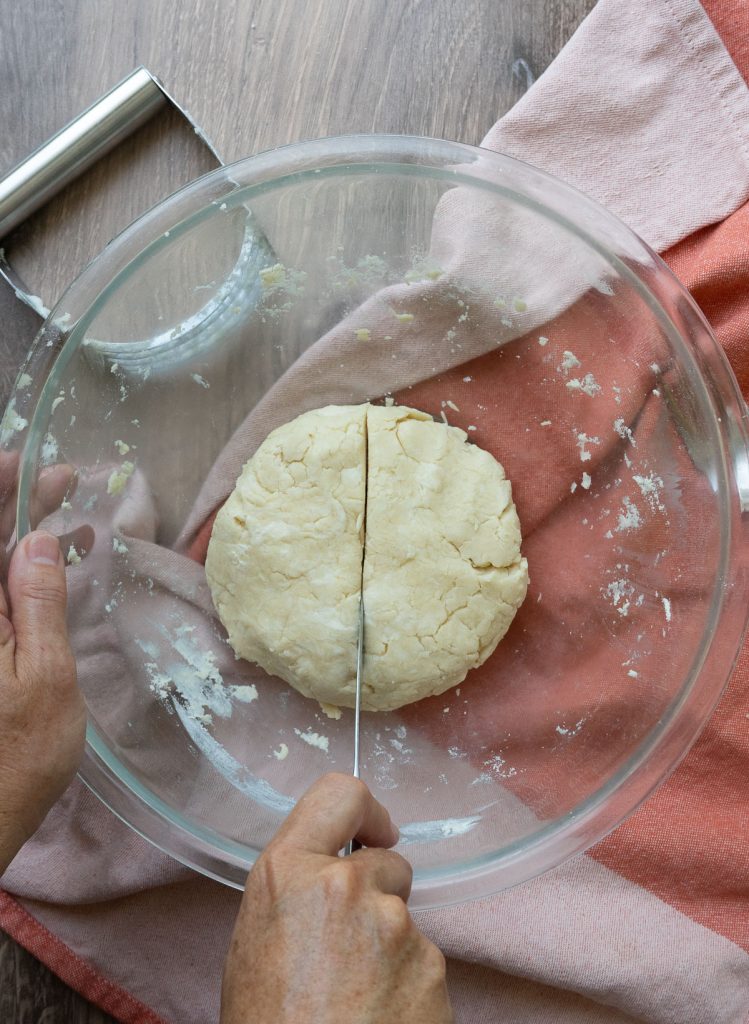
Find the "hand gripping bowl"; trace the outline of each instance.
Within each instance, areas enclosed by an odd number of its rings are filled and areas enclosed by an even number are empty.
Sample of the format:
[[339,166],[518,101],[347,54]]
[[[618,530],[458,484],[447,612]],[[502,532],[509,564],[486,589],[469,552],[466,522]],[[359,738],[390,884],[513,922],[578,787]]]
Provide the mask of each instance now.
[[[65,294],[38,337],[3,422],[2,444],[22,452],[17,504],[18,535],[32,529],[38,474],[48,464],[65,460],[78,470],[77,490],[42,524],[66,538],[72,639],[90,715],[83,779],[116,814],[159,847],[208,875],[237,886],[299,794],[322,772],[351,770],[352,712],[334,720],[279,681],[234,658],[213,611],[202,565],[212,512],[225,499],[243,462],[271,429],[308,409],[331,403],[394,400],[445,418],[500,459],[512,481],[532,580],[527,600],[495,654],[457,689],[397,711],[362,717],[362,775],[402,828],[401,848],[415,866],[414,906],[435,906],[483,895],[530,878],[597,841],[634,809],[673,768],[695,739],[729,678],[745,626],[747,585],[739,554],[746,540],[749,478],[743,402],[719,347],[691,299],[658,258],[622,224],[590,200],[534,168],[480,149],[416,138],[364,136],[304,143],[257,156],[204,176],[145,215],[107,247]],[[86,524],[95,530],[96,544],[79,563],[76,544]]]

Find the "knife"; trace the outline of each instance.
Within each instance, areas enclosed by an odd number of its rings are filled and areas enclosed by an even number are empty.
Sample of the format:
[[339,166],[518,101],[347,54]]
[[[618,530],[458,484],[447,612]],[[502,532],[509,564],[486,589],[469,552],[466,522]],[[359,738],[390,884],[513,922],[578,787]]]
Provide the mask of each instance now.
[[[358,621],[355,704],[353,767],[352,773],[355,778],[360,778],[360,726],[362,678],[363,674],[365,621],[364,613],[363,594],[360,593]],[[344,856],[347,856],[361,848],[361,844],[352,838],[344,849]]]

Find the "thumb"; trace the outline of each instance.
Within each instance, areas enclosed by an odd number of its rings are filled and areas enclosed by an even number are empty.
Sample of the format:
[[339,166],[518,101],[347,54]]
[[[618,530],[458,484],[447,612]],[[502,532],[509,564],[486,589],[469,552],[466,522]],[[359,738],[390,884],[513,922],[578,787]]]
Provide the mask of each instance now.
[[16,672],[19,677],[31,682],[54,681],[62,674],[74,676],[66,622],[66,585],[63,559],[57,539],[47,532],[37,531],[26,536],[13,554],[8,575],[8,589],[11,607],[11,618],[15,633]]

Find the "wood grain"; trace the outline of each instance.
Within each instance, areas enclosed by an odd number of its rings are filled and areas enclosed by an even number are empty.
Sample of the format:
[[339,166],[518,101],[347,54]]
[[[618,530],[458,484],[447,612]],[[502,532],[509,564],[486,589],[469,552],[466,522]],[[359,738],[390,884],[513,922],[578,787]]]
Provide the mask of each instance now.
[[[304,138],[364,131],[420,134],[477,144],[491,124],[516,101],[528,85],[526,71],[538,78],[596,0],[377,0],[127,0],[23,0],[0,0],[0,173],[6,171],[140,63],[145,64],[212,137],[225,161]],[[4,245],[10,260],[30,288],[51,305],[81,268],[125,225],[163,196],[213,166],[213,159],[184,121],[168,112],[118,149],[18,230]],[[9,1024],[100,1024],[112,1019],[90,1007],[0,931],[0,1021]]]

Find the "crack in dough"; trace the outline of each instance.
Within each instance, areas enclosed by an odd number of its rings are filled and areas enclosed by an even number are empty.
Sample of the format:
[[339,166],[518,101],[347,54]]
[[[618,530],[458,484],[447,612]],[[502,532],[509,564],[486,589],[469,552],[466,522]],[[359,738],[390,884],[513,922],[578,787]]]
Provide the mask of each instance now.
[[309,412],[272,432],[245,466],[233,492],[216,517],[205,567],[215,604],[235,652],[291,684],[299,692],[327,705],[354,706],[358,603],[362,586],[367,623],[362,707],[366,710],[392,710],[455,686],[494,652],[526,595],[528,580],[527,562],[520,554],[521,533],[510,485],[501,466],[487,451],[467,442],[467,434],[412,408],[363,406],[331,406]]

